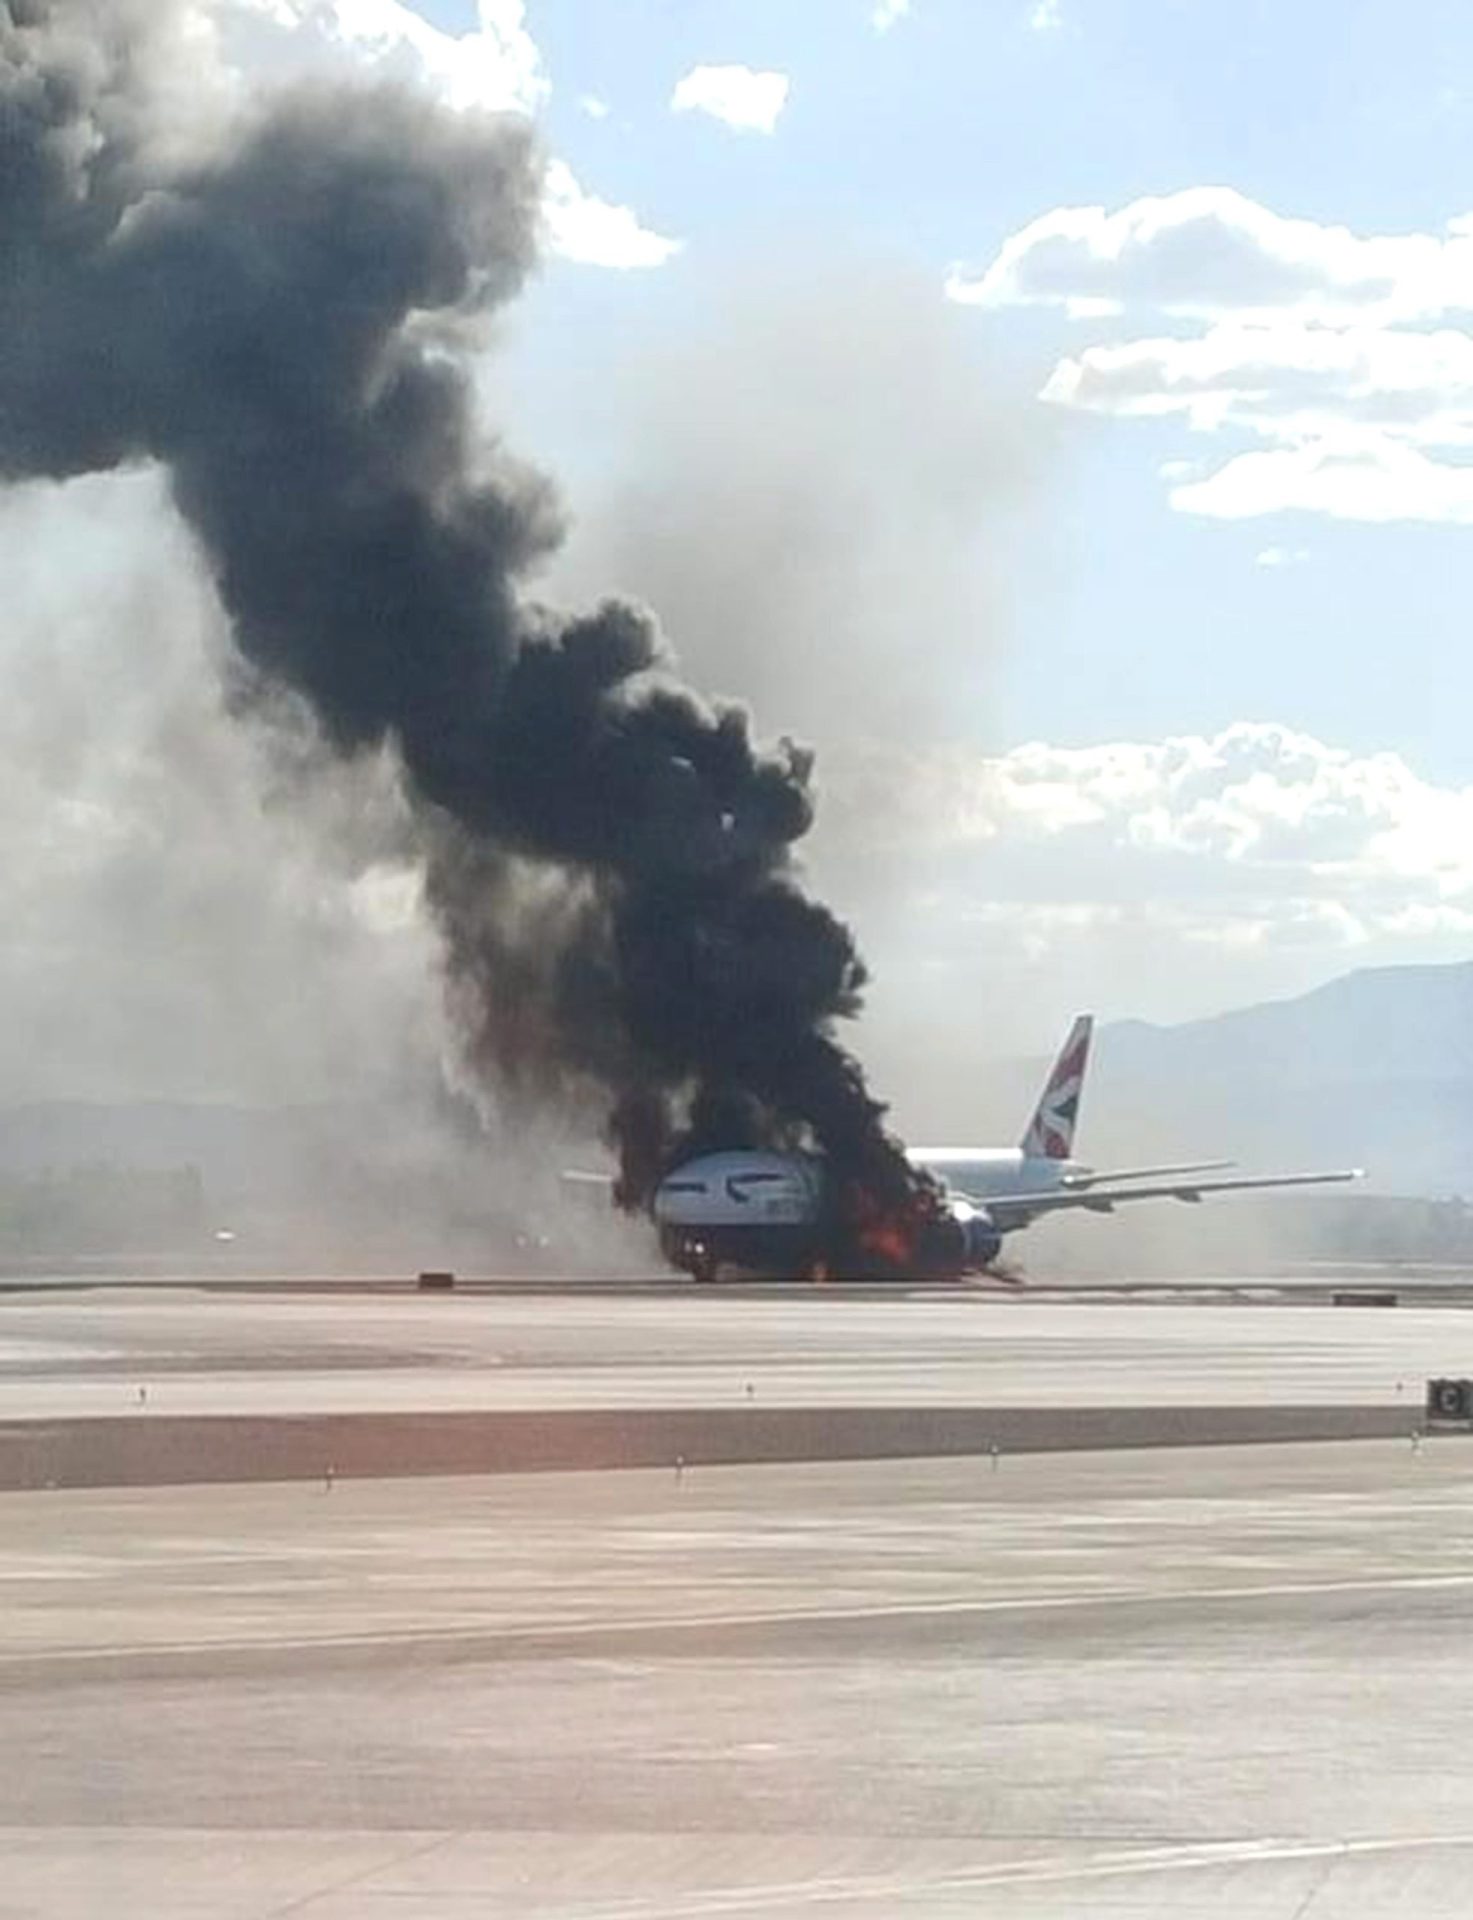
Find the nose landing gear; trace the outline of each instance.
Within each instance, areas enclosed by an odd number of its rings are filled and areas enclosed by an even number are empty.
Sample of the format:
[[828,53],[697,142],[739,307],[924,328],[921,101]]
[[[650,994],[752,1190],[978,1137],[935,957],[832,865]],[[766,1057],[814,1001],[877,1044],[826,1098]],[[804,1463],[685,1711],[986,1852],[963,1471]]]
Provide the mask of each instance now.
[[719,1262],[714,1252],[702,1239],[689,1234],[667,1231],[661,1237],[661,1250],[670,1265],[689,1274],[697,1284],[710,1284],[718,1280]]

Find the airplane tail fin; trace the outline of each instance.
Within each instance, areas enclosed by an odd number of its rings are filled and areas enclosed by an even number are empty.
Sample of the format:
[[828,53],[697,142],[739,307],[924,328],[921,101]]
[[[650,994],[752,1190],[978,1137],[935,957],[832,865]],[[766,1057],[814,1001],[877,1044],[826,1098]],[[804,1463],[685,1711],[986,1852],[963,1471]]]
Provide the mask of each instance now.
[[1067,1160],[1072,1153],[1080,1100],[1092,1033],[1092,1015],[1077,1016],[1048,1079],[1020,1144],[1025,1157]]

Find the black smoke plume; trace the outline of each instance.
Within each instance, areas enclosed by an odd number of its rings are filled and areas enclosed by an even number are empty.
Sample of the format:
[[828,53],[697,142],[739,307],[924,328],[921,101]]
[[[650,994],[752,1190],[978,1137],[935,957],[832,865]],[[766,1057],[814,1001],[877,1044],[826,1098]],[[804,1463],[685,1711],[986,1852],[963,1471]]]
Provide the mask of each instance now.
[[450,113],[403,89],[300,88],[234,111],[206,143],[169,137],[158,81],[175,9],[161,0],[0,0],[0,479],[62,478],[139,462],[159,462],[208,563],[251,683],[304,698],[336,754],[392,747],[417,818],[428,899],[444,938],[453,1006],[473,1063],[489,1080],[540,1096],[598,1087],[622,1158],[621,1199],[636,1206],[681,1144],[819,1144],[871,1208],[913,1208],[919,1191],[833,1024],[856,1010],[865,975],[848,930],[797,883],[791,851],[811,823],[810,757],[789,743],[759,748],[741,708],[707,704],[677,681],[650,615],[618,600],[567,618],[534,607],[522,582],[560,534],[552,493],[482,435],[454,330],[513,296],[534,262],[540,167],[528,127],[512,117]]

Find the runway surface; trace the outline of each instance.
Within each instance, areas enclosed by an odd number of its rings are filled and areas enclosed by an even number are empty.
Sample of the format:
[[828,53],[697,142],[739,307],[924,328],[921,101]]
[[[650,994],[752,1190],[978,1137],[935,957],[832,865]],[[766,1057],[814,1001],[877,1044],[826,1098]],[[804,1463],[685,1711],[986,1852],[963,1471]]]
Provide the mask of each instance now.
[[0,1500],[0,1726],[11,1762],[0,1776],[0,1847],[6,1915],[304,1916],[304,1920],[518,1913],[574,1917],[1199,1914],[1327,1920],[1460,1910],[1473,1858],[1473,1776],[1463,1754],[1473,1683],[1464,1652],[1473,1585],[1466,1521],[1473,1466],[1462,1446],[1386,1444],[842,1467],[785,1467],[539,1479],[10,1496]]
[[1473,1372],[1473,1318],[1456,1310],[1408,1306],[1389,1311],[1333,1309],[1327,1306],[1036,1302],[1017,1296],[960,1292],[858,1299],[818,1289],[778,1298],[692,1290],[653,1298],[572,1293],[527,1295],[229,1294],[114,1288],[0,1299],[0,1420],[126,1413],[239,1414],[540,1408],[870,1405],[1133,1405],[1417,1402],[1428,1374]]
[[[718,1467],[687,1462],[661,1470],[0,1493],[0,1914],[7,1920],[484,1920],[493,1913],[598,1920],[713,1917],[1217,1916],[1309,1920],[1461,1911],[1473,1857],[1473,1770],[1464,1763],[1473,1681],[1465,1650],[1473,1603],[1473,1443],[1459,1437],[1371,1442]],[[719,1410],[996,1408],[1264,1410],[1346,1401],[1414,1417],[1426,1372],[1473,1372],[1473,1334],[1457,1311],[1030,1303],[965,1295],[912,1298],[193,1296],[172,1291],[7,1297],[0,1305],[0,1414],[44,1427],[61,1413],[179,1427],[191,1411],[451,1418],[457,1408]]]

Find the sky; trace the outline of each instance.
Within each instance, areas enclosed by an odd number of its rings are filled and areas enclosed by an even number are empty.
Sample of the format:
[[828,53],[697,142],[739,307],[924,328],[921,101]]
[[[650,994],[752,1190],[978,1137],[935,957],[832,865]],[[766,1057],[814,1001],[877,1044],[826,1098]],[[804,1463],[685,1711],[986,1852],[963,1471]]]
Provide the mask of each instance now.
[[[1473,583],[1473,193],[1463,184],[1473,119],[1473,37],[1455,0],[1242,0],[1233,8],[1160,0],[482,0],[198,0],[215,57],[250,87],[313,72],[402,78],[462,109],[532,114],[547,154],[542,268],[483,354],[485,424],[560,484],[570,533],[538,590],[561,601],[619,589],[648,598],[697,684],[751,699],[761,728],[816,744],[822,797],[809,871],[856,924],[876,975],[861,1049],[905,1096],[916,1057],[959,1044],[965,1057],[1041,1049],[1077,1008],[1170,1021],[1304,989],[1358,965],[1464,958],[1473,932],[1473,657],[1462,632]],[[186,1031],[191,1068],[166,1089],[228,1097],[286,1083],[303,1094],[371,1049],[384,1024],[421,1022],[426,944],[399,875],[361,871],[324,827],[325,853],[215,707],[216,611],[146,474],[0,500],[0,536],[16,560],[4,639],[23,698],[3,716],[4,857],[24,910],[0,983],[12,1027],[54,1034],[50,1069],[0,1056],[17,1089],[148,1093],[152,1034]],[[239,1041],[253,972],[299,981],[311,1045],[287,1021],[263,1056]],[[150,950],[111,938],[106,988],[95,977],[98,929],[148,874]],[[158,698],[110,696],[109,661],[138,659]],[[75,714],[86,751],[54,752],[60,710]],[[208,956],[215,924],[231,927],[229,965]]]

